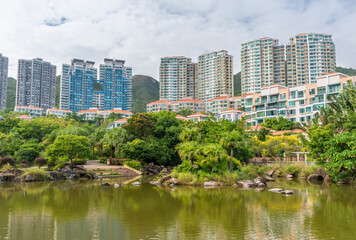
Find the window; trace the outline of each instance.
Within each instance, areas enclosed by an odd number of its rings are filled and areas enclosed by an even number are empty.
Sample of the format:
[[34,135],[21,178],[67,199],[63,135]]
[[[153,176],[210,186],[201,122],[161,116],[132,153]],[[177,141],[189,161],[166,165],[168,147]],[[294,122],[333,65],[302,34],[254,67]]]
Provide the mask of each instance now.
[[304,97],[304,92],[302,91],[298,91],[298,98],[300,98]]
[[295,101],[290,101],[289,104],[290,107],[295,106]]
[[306,112],[311,112],[312,107],[311,109],[311,107],[306,107]]
[[315,95],[315,88],[311,89],[309,89],[309,95]]
[[299,100],[299,105],[304,105],[305,104],[305,100]]
[[300,115],[301,114],[305,113],[305,109],[304,108],[300,108],[299,111]]

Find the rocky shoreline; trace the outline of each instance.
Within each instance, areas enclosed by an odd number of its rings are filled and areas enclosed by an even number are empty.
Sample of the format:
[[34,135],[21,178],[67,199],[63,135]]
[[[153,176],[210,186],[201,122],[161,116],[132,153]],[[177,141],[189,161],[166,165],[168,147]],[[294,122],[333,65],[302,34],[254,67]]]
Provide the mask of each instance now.
[[26,182],[40,181],[71,180],[75,180],[79,179],[83,180],[94,179],[100,178],[94,173],[88,170],[81,166],[75,166],[71,167],[70,165],[67,165],[62,168],[55,170],[51,171],[47,171],[43,174],[39,175],[35,173],[33,174],[24,170],[19,169],[15,168],[6,170],[0,173],[0,182]]

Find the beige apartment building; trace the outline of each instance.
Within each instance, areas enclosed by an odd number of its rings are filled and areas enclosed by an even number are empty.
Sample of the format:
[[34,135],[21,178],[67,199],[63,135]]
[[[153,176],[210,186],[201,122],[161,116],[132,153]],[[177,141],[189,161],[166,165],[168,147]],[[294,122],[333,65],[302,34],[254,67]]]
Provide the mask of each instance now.
[[279,44],[279,40],[277,39],[267,37],[247,42],[241,45],[241,94],[253,93],[257,93],[261,91],[261,88],[274,84],[285,85],[285,59],[284,46]]
[[191,98],[187,98],[189,99],[182,99],[177,101],[161,100],[160,100],[147,104],[147,112],[153,112],[157,113],[157,112],[161,111],[180,112],[178,111],[185,109],[189,109],[193,111],[191,112],[200,112],[205,111],[205,109],[203,101],[199,100],[195,100]]

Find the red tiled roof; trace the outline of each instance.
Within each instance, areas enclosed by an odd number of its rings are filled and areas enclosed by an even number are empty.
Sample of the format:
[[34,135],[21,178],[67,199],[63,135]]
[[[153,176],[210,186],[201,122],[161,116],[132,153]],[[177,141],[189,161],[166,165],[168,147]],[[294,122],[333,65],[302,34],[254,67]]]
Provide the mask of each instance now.
[[229,98],[229,96],[222,96],[218,97],[208,100],[208,102],[216,100],[225,99]]
[[187,118],[200,116],[204,117],[208,117],[209,116],[202,113],[199,112],[188,116],[187,117]]
[[188,99],[182,99],[177,102],[197,102],[201,103],[204,101],[192,99],[186,98]]
[[254,125],[256,126],[252,126],[247,130],[260,130],[264,128],[270,130],[272,129],[264,127],[263,127],[259,125]]
[[32,109],[36,109],[43,110],[43,108],[41,108],[30,106],[15,106],[15,108],[23,108]]
[[19,116],[15,117],[17,118],[33,118],[31,116],[25,115],[21,115]]
[[47,111],[55,111],[68,112],[73,112],[69,110],[63,110],[55,108],[51,109],[47,109]]
[[115,122],[127,122],[127,119],[118,119],[120,120],[116,120]]
[[239,112],[244,112],[242,111],[234,108],[230,108],[221,112],[230,112],[234,111]]

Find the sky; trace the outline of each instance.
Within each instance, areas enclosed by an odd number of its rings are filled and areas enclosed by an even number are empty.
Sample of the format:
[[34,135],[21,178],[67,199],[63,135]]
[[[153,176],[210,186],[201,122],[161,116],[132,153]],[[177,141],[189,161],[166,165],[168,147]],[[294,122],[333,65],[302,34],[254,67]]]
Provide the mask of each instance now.
[[332,34],[336,47],[336,56],[337,66],[356,68],[356,7],[355,0],[0,0],[0,52],[9,58],[9,76],[17,78],[17,63],[19,58],[30,59],[38,57],[57,65],[57,75],[61,73],[62,63],[70,63],[72,58],[95,61],[97,68],[104,58],[126,59],[126,65],[133,67],[133,74],[148,75],[158,79],[160,58],[170,56],[186,56],[197,62],[198,56],[204,53],[224,49],[234,56],[234,73],[240,72],[240,51],[242,43],[259,38],[266,37],[278,38],[281,44],[288,44],[289,38],[299,33],[308,33],[312,32]]

